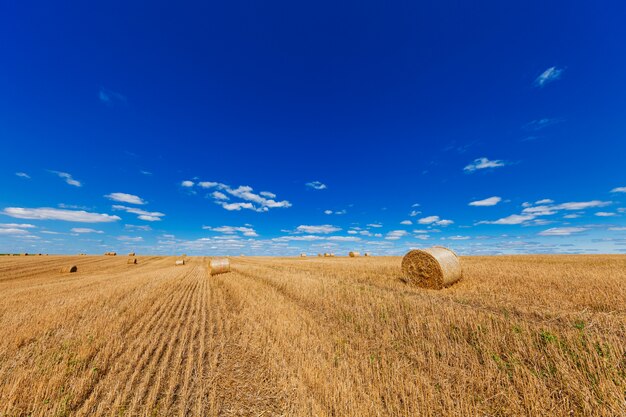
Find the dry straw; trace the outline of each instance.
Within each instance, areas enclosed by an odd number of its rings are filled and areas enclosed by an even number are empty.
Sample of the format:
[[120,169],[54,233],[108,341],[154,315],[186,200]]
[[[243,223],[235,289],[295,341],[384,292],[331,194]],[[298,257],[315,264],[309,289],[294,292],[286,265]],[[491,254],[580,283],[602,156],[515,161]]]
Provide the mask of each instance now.
[[329,253],[324,253],[324,257],[329,257],[332,255]]
[[307,257],[307,254],[306,253],[302,253],[301,252],[300,257]]
[[444,247],[437,246],[422,250],[412,250],[405,255],[402,261],[402,273],[404,278],[410,283],[424,288],[439,289],[449,286],[461,279],[462,275],[462,271],[459,259],[453,251]]
[[368,252],[365,252],[364,255],[366,257],[368,257],[372,255]]
[[360,255],[360,253],[355,251],[351,251],[350,253],[349,251],[349,257],[359,257]]
[[127,255],[130,256],[135,256],[135,252],[131,252]]
[[118,254],[115,252],[107,252],[103,255],[108,256],[115,256]]
[[185,265],[185,261],[183,260],[176,260],[175,263],[176,266],[183,265]]
[[77,266],[75,265],[70,265],[72,266],[68,266],[61,268],[61,273],[72,273],[77,272]]
[[127,260],[127,264],[137,264],[137,259],[135,258],[130,258]]
[[210,260],[209,265],[209,271],[210,275],[215,275],[232,271],[230,267],[230,262],[228,258],[215,258]]

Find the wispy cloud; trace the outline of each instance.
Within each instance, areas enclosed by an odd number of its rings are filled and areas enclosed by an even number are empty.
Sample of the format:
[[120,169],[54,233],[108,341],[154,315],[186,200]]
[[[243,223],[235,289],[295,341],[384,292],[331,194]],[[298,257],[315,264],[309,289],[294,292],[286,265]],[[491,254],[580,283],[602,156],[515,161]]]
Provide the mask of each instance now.
[[86,233],[90,233],[103,234],[104,232],[100,230],[96,230],[91,228],[73,228],[72,227],[71,232],[75,233],[79,233],[81,234]]
[[559,123],[564,121],[564,119],[556,118],[540,118],[542,119],[537,119],[527,123],[523,127],[524,129],[530,131],[538,131]]
[[22,235],[30,233],[26,230],[17,228],[0,228],[0,235]]
[[551,228],[543,231],[538,234],[544,236],[569,236],[569,235],[586,231],[589,228],[579,227],[564,227],[560,228]]
[[494,206],[496,205],[502,200],[501,197],[495,196],[494,197],[490,197],[482,200],[478,200],[470,202],[468,206]]
[[120,217],[113,215],[94,213],[81,210],[77,211],[73,210],[50,208],[30,208],[8,207],[4,209],[2,213],[11,217],[24,219],[47,220],[58,220],[74,222],[91,223],[101,223],[114,222],[120,220]]
[[335,232],[341,230],[341,228],[336,226],[325,224],[327,225],[300,225],[294,230],[298,233],[319,234],[326,234]]
[[595,213],[595,216],[602,217],[611,217],[616,216],[616,213],[610,212],[599,212]]
[[408,232],[404,230],[394,230],[389,232],[388,232],[386,236],[385,235],[385,240],[398,240],[402,238],[403,237],[408,235]]
[[383,225],[379,223],[371,223],[366,225],[369,227],[375,228],[379,228],[383,227]]
[[129,207],[121,205],[112,205],[113,209],[118,210],[123,210],[129,213],[138,215],[138,219],[146,221],[160,221],[162,217],[166,214],[159,212],[151,212],[133,207]]
[[147,202],[138,196],[130,194],[118,192],[108,194],[104,196],[109,199],[114,201],[127,203],[132,204],[143,205],[147,203]]
[[31,224],[27,224],[7,223],[0,223],[0,228],[18,228],[25,229],[32,228],[36,228],[36,226]]
[[107,105],[112,106],[118,103],[125,104],[127,103],[127,98],[122,94],[106,88],[101,87],[98,93],[98,97],[101,102]]
[[305,184],[307,187],[312,189],[319,190],[323,190],[327,188],[327,186],[319,181],[313,181]]
[[65,180],[66,183],[73,186],[80,187],[83,185],[80,181],[74,179],[71,174],[65,172],[55,171],[50,171],[55,174],[59,177]]
[[535,215],[520,215],[515,214],[493,221],[481,221],[476,224],[485,224],[506,225],[515,225],[522,224],[531,220],[535,219]]
[[626,187],[616,187],[611,190],[612,193],[626,193]]
[[333,214],[338,215],[342,215],[347,213],[347,210],[343,209],[344,210],[334,211],[330,210],[326,210],[325,209],[324,214],[331,215]]
[[447,238],[449,240],[454,240],[459,241],[464,240],[468,240],[472,237],[468,236],[465,236],[457,235],[456,236],[452,236]]
[[141,242],[145,239],[142,239],[144,238],[139,236],[135,237],[123,235],[117,237],[117,240],[124,242],[129,242],[134,243]]
[[29,179],[31,178],[27,173],[23,172],[16,172],[15,175],[22,178]]
[[[476,224],[488,224],[511,225],[523,224],[524,225],[539,225],[546,223],[536,219],[541,216],[548,216],[553,215],[561,211],[575,211],[603,207],[610,205],[611,201],[605,201],[595,200],[583,202],[569,202],[558,204],[550,204],[554,202],[549,199],[536,201],[544,204],[533,205],[530,203],[524,203],[522,206],[524,207],[521,214],[515,214],[493,221],[481,221]],[[571,216],[568,218],[575,218]]]
[[559,79],[563,73],[564,69],[556,68],[558,67],[554,66],[547,69],[536,78],[534,82],[534,86],[541,88],[550,83]]
[[182,181],[181,184],[182,187],[193,187],[195,183],[194,182],[189,180],[184,180],[186,181]]
[[498,160],[490,160],[487,158],[484,157],[476,159],[471,163],[464,167],[464,171],[471,173],[478,170],[502,167],[506,165],[504,161]]
[[133,231],[137,230],[138,231],[150,231],[153,229],[148,225],[136,225],[126,224],[124,227],[126,230]]
[[400,222],[400,224],[405,225],[411,225],[414,223],[410,220],[404,220]]
[[243,226],[239,227],[229,226],[223,226],[217,227],[203,226],[203,229],[230,235],[240,233],[244,236],[251,237],[257,237],[258,233],[251,227]]

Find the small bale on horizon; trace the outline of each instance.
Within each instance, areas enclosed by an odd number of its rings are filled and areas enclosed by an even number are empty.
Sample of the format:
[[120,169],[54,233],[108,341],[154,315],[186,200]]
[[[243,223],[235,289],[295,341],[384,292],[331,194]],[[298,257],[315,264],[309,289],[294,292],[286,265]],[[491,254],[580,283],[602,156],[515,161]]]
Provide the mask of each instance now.
[[349,251],[349,257],[359,257],[360,255],[360,253],[355,251],[351,251],[350,253]]
[[176,266],[185,265],[185,261],[181,259],[180,260],[176,260],[175,263]]
[[440,246],[436,246],[422,250],[410,250],[404,257],[401,265],[403,277],[410,283],[420,287],[434,289],[441,289],[453,284],[462,278],[462,270],[458,256],[452,250]]
[[131,252],[127,255],[130,256],[135,256],[135,252]]
[[127,260],[127,264],[137,264],[137,259],[135,258],[130,258]]
[[307,254],[306,253],[302,253],[301,252],[300,257],[307,257]]
[[72,265],[70,266],[62,267],[60,272],[63,273],[73,273],[77,272],[77,267],[76,265]]

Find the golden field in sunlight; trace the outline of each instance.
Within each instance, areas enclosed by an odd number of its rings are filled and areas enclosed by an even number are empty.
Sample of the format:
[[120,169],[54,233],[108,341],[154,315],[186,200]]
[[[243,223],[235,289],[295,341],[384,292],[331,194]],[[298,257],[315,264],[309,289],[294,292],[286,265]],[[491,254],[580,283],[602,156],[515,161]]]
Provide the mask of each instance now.
[[[472,416],[616,416],[626,414],[626,256],[510,256],[461,258],[464,276],[457,284],[439,291],[412,287],[401,280],[399,257],[271,258],[231,257],[231,272],[211,277],[207,272],[209,257],[188,257],[185,265],[175,266],[175,257],[137,256],[138,264],[128,264],[125,257],[84,256],[4,257],[0,258],[0,416],[90,416],[94,415],[205,416],[241,415],[250,416]],[[76,273],[59,272],[66,265],[77,265]]]

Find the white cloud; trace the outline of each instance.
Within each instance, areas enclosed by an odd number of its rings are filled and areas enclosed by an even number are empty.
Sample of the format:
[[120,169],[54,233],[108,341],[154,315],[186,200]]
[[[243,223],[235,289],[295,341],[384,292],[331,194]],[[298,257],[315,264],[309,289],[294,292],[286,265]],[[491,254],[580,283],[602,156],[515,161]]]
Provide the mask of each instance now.
[[495,197],[491,197],[481,200],[473,201],[468,204],[471,206],[494,206],[500,202],[502,200],[501,197],[493,196]]
[[150,231],[153,229],[148,225],[136,225],[126,224],[125,227],[125,229],[130,230]]
[[277,197],[277,195],[271,192],[263,191],[262,190],[259,194],[264,197],[271,199],[273,199]]
[[405,225],[411,225],[413,224],[411,220],[403,220],[405,221],[401,221],[400,224]]
[[626,227],[609,227],[608,230],[613,231],[626,231]]
[[31,224],[27,224],[7,223],[2,223],[4,224],[0,224],[0,228],[18,228],[22,229],[27,228],[36,228],[36,226]]
[[138,196],[130,194],[118,192],[105,195],[105,197],[111,200],[119,202],[123,202],[125,203],[143,205],[147,203],[147,202]]
[[27,173],[21,172],[16,172],[15,175],[22,178],[29,179],[31,178]]
[[71,232],[76,233],[93,233],[100,234],[104,233],[104,232],[100,230],[96,230],[91,228],[73,228],[72,227]]
[[603,207],[610,205],[611,203],[610,201],[606,201],[592,200],[593,201],[581,202],[573,202],[563,203],[555,206],[556,209],[571,210],[583,210],[588,208]]
[[330,241],[349,242],[353,242],[362,240],[358,237],[352,236],[331,236],[326,239]]
[[477,170],[492,168],[500,167],[505,166],[504,162],[500,160],[490,160],[487,158],[483,157],[474,160],[473,162],[464,167],[464,171],[470,172],[474,172]]
[[421,205],[419,203],[415,203],[410,206],[414,208],[414,207],[418,207]]
[[215,191],[211,194],[214,199],[219,200],[229,200],[229,197],[225,194],[219,191]]
[[573,213],[572,214],[568,214],[563,216],[563,218],[567,219],[571,219],[580,218],[581,216],[581,214]]
[[73,186],[80,187],[83,185],[80,181],[74,179],[71,174],[64,172],[54,171],[50,171],[66,181],[66,183]]
[[129,213],[138,215],[138,219],[146,221],[160,221],[162,217],[166,214],[159,212],[151,212],[136,208],[132,207],[129,207],[121,205],[112,205],[113,209],[118,210],[123,210]]
[[470,236],[462,236],[458,235],[456,236],[452,236],[447,239],[451,240],[466,240],[470,239]]
[[421,230],[417,229],[412,231],[414,232],[412,233],[421,234],[426,234],[431,232],[427,230]]
[[27,234],[30,233],[26,230],[21,229],[17,228],[0,228],[0,235],[8,235]]
[[414,217],[422,213],[423,212],[414,210],[409,213],[410,218],[411,217]]
[[535,79],[534,84],[537,87],[543,87],[549,83],[559,79],[564,70],[565,69],[560,69],[554,66],[547,69],[542,73]]
[[243,209],[247,209],[254,210],[254,206],[250,203],[221,203],[221,206],[225,209],[229,211],[240,211],[243,207]]
[[99,223],[114,222],[120,220],[120,217],[113,215],[94,213],[81,210],[71,210],[51,208],[30,208],[8,207],[3,210],[3,214],[16,218],[26,219],[47,220],[58,220],[88,223]]
[[418,223],[421,224],[431,224],[436,222],[439,221],[439,216],[429,216],[427,217],[426,217],[419,219]]
[[371,224],[367,224],[368,227],[376,228],[380,228],[384,225],[377,223],[373,223]]
[[611,217],[616,215],[615,213],[609,212],[599,212],[595,213],[595,216],[602,217]]
[[317,190],[322,190],[327,188],[328,187],[324,184],[318,181],[314,181],[304,184],[308,187]]
[[239,232],[245,236],[250,237],[257,237],[258,235],[254,229],[250,227],[245,227],[223,226],[217,227],[203,226],[203,229],[212,231],[231,235]]
[[537,216],[531,215],[520,215],[515,214],[493,221],[482,221],[477,224],[487,224],[508,225],[515,225],[524,223],[533,220]]
[[538,234],[544,236],[568,236],[575,233],[579,233],[588,230],[588,228],[580,227],[565,227],[561,228],[551,228],[543,231]]
[[328,225],[310,226],[312,225],[301,225],[296,228],[297,233],[320,234],[326,234],[335,232],[341,230],[338,226]]
[[554,202],[554,201],[550,199],[543,199],[535,202],[536,205],[549,204],[555,203]]
[[439,216],[428,216],[423,218],[419,219],[418,223],[421,224],[430,224],[442,226],[447,226],[454,223],[452,220],[440,219]]
[[626,193],[626,187],[616,187],[611,190],[612,193]]
[[199,186],[203,188],[211,188],[216,187],[221,184],[217,183],[219,182],[214,182],[202,181],[204,182],[199,182],[198,185]]
[[324,214],[330,215],[333,214],[333,211],[331,210],[326,210],[325,209]]
[[122,235],[117,237],[117,240],[125,242],[142,242],[143,240],[143,238],[139,236],[137,237],[126,236]]
[[194,186],[194,182],[189,180],[186,180],[181,182],[181,186],[186,187],[192,187]]
[[403,237],[409,234],[408,233],[408,232],[404,230],[395,230],[387,233],[385,237],[386,240],[398,240]]

